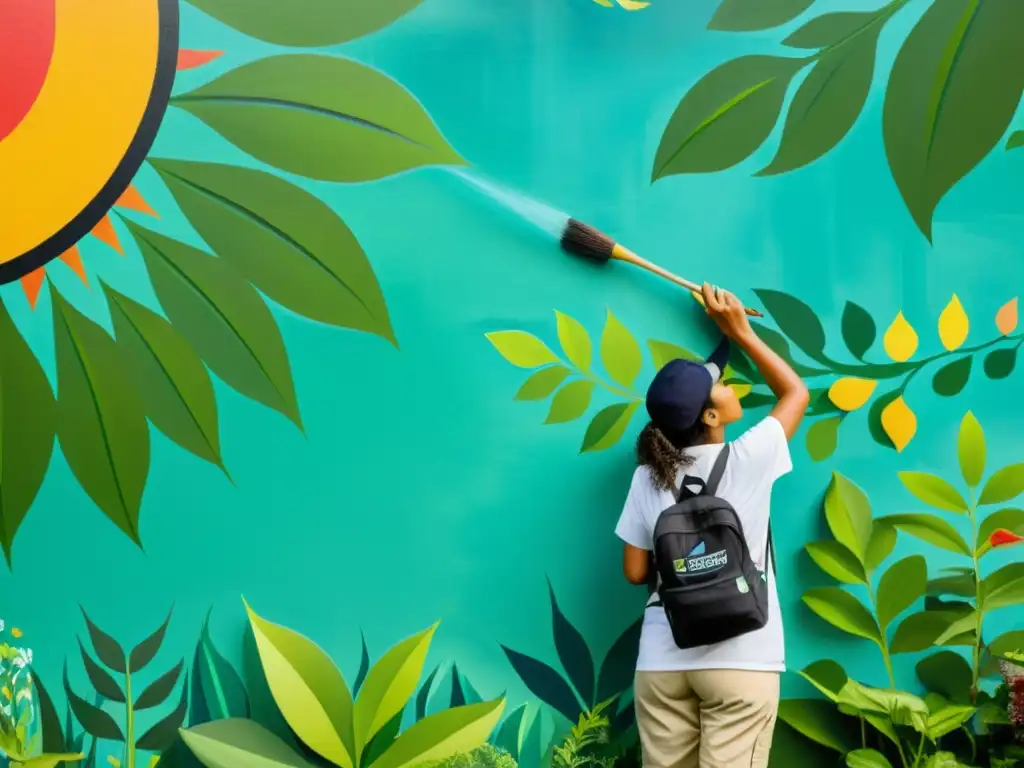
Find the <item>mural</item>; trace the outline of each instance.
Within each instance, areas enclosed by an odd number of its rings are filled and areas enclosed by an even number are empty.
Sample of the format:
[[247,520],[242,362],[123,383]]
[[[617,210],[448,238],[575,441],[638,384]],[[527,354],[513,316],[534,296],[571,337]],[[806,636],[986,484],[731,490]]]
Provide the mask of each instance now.
[[[598,270],[481,212],[466,195],[491,184],[553,200],[640,247],[670,271],[724,282],[765,315],[756,330],[806,378],[814,396],[792,475],[780,484],[774,505],[789,666],[771,764],[1004,768],[1024,764],[1024,524],[1019,401],[1013,384],[1020,347],[1020,174],[1024,80],[1024,10],[1013,0],[708,0],[679,4],[608,0],[482,5],[472,0],[248,0],[97,0],[0,0],[0,524],[6,567],[0,571],[0,768],[282,768],[630,768],[640,765],[631,690],[644,595],[622,583],[613,526],[627,486],[647,381],[672,358],[697,358],[714,343],[698,303],[636,270]],[[724,377],[756,420],[774,401],[751,362],[736,353]]]

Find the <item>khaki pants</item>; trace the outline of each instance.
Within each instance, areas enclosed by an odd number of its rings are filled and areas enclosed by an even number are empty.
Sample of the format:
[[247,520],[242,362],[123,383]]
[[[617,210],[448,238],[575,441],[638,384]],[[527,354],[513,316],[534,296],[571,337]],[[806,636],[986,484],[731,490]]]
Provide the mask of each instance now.
[[637,672],[635,680],[635,706],[645,768],[763,768],[767,767],[780,694],[779,673],[735,670],[701,670],[693,671]]

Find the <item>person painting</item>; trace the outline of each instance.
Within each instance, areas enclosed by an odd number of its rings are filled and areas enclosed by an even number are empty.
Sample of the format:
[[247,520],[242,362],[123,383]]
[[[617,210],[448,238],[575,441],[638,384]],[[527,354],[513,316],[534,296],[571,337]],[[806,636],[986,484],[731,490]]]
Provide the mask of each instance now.
[[[676,359],[660,370],[648,390],[646,405],[651,420],[637,439],[638,465],[615,534],[624,541],[623,570],[628,581],[639,586],[655,576],[659,586],[645,610],[635,682],[635,708],[645,768],[762,768],[767,765],[777,711],[784,660],[783,627],[773,569],[769,568],[771,491],[775,482],[792,469],[788,440],[794,435],[809,404],[809,392],[794,370],[755,334],[739,300],[729,292],[703,285],[704,307],[726,338],[705,364]],[[748,356],[778,400],[768,416],[725,447],[725,429],[744,413],[736,394],[719,381],[732,342]],[[684,554],[663,557],[663,546],[679,546],[686,545]]]

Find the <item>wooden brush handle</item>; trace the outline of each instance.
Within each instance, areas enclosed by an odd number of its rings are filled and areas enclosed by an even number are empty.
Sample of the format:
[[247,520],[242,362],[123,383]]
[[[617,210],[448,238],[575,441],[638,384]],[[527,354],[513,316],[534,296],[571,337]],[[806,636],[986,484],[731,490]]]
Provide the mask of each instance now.
[[[658,275],[686,289],[699,295],[702,293],[702,286],[672,273],[651,262],[644,259],[621,245],[616,244],[613,249],[611,258],[629,263]],[[763,317],[762,313],[749,307],[745,307],[745,313],[749,316],[759,318]]]

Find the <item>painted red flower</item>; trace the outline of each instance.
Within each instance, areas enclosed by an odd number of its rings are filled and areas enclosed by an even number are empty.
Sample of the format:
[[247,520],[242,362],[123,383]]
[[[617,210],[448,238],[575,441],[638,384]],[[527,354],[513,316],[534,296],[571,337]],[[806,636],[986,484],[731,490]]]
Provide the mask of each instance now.
[[1002,546],[1006,546],[1019,543],[1024,541],[1024,537],[1006,529],[998,529],[989,536],[989,545],[994,548]]

